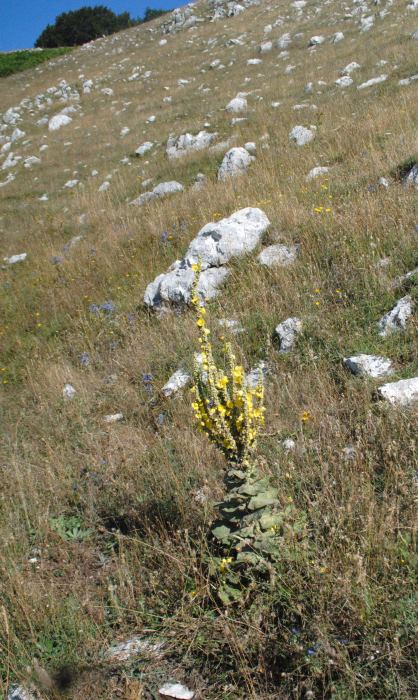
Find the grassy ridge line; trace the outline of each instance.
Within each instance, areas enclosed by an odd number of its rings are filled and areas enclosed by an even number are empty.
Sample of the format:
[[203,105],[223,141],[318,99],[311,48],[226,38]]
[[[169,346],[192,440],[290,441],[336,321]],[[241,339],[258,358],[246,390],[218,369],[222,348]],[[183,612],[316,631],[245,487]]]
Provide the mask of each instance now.
[[73,50],[71,47],[62,47],[58,48],[37,50],[20,50],[8,53],[0,53],[0,78],[5,77],[33,68],[42,63],[49,60],[66,54]]

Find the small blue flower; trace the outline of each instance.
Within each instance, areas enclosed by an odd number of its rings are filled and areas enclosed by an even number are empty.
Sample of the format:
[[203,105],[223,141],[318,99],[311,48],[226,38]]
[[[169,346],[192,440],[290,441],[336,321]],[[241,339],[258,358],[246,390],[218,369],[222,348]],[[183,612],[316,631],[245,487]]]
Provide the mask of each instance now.
[[110,301],[106,301],[100,305],[100,310],[104,312],[109,315],[113,313],[116,309],[115,305],[113,301],[109,300]]
[[80,364],[84,366],[88,366],[90,363],[90,358],[88,353],[87,352],[83,352],[80,356]]
[[161,234],[160,239],[162,243],[166,243],[168,239],[169,235],[169,232],[166,230],[164,230]]
[[162,426],[164,424],[165,420],[166,417],[164,413],[160,413],[157,418],[157,423]]

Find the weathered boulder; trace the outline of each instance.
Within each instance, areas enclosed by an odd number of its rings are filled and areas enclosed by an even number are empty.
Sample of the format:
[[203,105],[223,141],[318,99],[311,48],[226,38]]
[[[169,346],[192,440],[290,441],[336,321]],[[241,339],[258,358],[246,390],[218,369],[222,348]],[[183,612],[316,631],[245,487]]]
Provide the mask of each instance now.
[[380,396],[390,402],[391,404],[399,406],[407,406],[415,403],[418,399],[418,377],[407,379],[385,384],[379,387],[378,391]]
[[229,217],[214,223],[209,223],[202,228],[190,245],[186,254],[185,259],[190,266],[200,260],[203,268],[225,265],[234,257],[242,256],[251,252],[257,247],[263,234],[271,223],[261,209],[249,207],[238,211]]
[[218,180],[223,181],[231,177],[242,175],[247,169],[250,164],[255,158],[243,147],[233,147],[225,155],[218,171]]
[[182,184],[175,181],[171,181],[158,184],[152,191],[145,192],[135,199],[130,202],[131,205],[142,205],[152,200],[164,197],[168,195],[183,191],[184,189]]
[[157,308],[167,304],[180,304],[189,303],[194,277],[192,266],[200,261],[202,269],[199,279],[198,292],[203,298],[210,299],[216,296],[221,285],[229,274],[229,270],[225,266],[228,261],[237,256],[241,256],[254,250],[270,223],[264,212],[257,208],[247,208],[238,211],[229,217],[216,222],[205,225],[190,244],[183,260],[176,261],[166,273],[160,275],[146,287],[144,298],[145,304],[152,308]]
[[[191,291],[194,279],[194,273],[190,266],[184,261],[176,261],[169,269],[167,273],[159,275],[154,281],[147,286],[144,296],[144,301],[147,306],[157,308],[169,304],[179,305],[189,303]],[[219,288],[225,280],[229,273],[228,269],[224,267],[205,269],[200,275],[197,292],[205,299],[212,299],[218,294]]]
[[389,375],[393,373],[393,369],[391,360],[380,356],[361,354],[361,355],[344,358],[344,364],[353,374],[369,376],[374,378]]
[[193,151],[199,151],[209,147],[216,137],[217,133],[210,133],[204,130],[195,135],[189,133],[183,134],[177,137],[173,135],[170,136],[167,142],[166,152],[169,158],[172,159],[181,157]]

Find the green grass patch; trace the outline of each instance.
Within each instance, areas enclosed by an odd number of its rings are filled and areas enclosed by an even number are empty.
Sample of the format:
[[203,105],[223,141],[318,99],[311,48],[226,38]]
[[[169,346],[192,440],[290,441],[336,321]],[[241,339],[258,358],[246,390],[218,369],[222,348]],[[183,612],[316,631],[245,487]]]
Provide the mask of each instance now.
[[6,77],[18,72],[30,69],[48,60],[64,55],[72,50],[71,46],[58,48],[35,50],[23,50],[7,53],[0,53],[0,77]]

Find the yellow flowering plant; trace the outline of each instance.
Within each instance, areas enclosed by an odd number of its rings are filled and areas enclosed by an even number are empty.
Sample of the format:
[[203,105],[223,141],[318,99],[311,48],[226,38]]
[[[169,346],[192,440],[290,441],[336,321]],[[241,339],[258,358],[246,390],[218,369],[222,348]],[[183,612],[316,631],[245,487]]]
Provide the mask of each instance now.
[[193,407],[198,426],[223,453],[228,461],[224,480],[226,491],[225,499],[217,505],[219,516],[211,531],[217,554],[210,561],[211,573],[217,576],[217,597],[225,604],[242,601],[250,587],[249,583],[261,574],[264,578],[272,572],[272,562],[278,558],[280,547],[286,527],[292,518],[291,506],[281,510],[277,490],[271,485],[269,477],[260,475],[255,450],[260,429],[264,424],[264,395],[263,376],[260,370],[258,385],[254,387],[247,382],[243,367],[237,363],[230,343],[224,342],[224,367],[218,367],[214,359],[209,329],[206,320],[206,307],[198,292],[198,285],[201,268],[200,263],[193,266],[195,277],[191,295],[191,302],[196,314],[196,324],[199,330],[200,353],[195,354],[194,365]]

